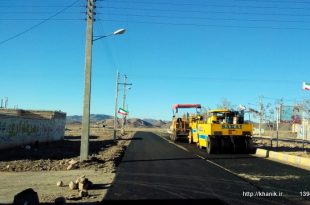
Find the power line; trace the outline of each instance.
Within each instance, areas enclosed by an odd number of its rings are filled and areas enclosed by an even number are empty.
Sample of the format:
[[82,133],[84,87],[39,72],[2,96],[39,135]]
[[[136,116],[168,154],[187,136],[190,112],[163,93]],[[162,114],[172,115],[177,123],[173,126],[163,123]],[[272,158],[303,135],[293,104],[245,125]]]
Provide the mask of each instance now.
[[127,20],[107,19],[98,19],[98,21],[118,22],[138,23],[143,24],[153,24],[164,25],[183,26],[189,26],[202,27],[206,27],[231,28],[235,28],[254,29],[261,29],[280,30],[297,30],[310,31],[310,28],[292,27],[282,27],[262,26],[248,26],[234,25],[230,25],[210,24],[204,24],[184,23],[179,23],[163,22],[143,21],[132,21],[127,19]]
[[[303,4],[310,4],[310,2],[308,1],[297,1],[291,0],[293,1],[287,0],[228,0],[226,1],[239,2],[250,2],[267,3],[290,3],[294,4],[292,3]],[[108,0],[96,0],[99,2],[103,2]],[[186,1],[192,2],[192,0],[188,0]],[[219,1],[215,0],[213,1],[217,2]],[[133,3],[130,1],[130,2],[128,1],[129,3]]]
[[[5,12],[1,11],[0,13],[3,14],[54,14],[54,12],[44,11],[3,11]],[[75,11],[77,12],[67,12],[64,14],[82,14],[86,12],[79,12]]]
[[[0,18],[0,21],[5,21],[3,20],[8,21],[36,21],[40,20],[43,21],[48,19],[40,18]],[[83,20],[83,18],[77,19],[79,18],[63,18],[61,19],[49,19],[49,21],[81,21],[81,20],[85,21],[85,17]]]
[[222,18],[204,17],[186,17],[166,15],[149,15],[131,14],[125,13],[119,14],[114,13],[108,15],[117,16],[124,16],[141,17],[160,18],[167,18],[172,19],[170,18],[177,19],[187,19],[206,20],[215,20],[234,21],[239,21],[258,22],[266,22],[285,23],[310,23],[310,21],[296,20],[284,20],[266,19],[250,19],[232,18]]
[[[203,80],[218,81],[218,78],[216,77],[204,77],[209,75],[201,76],[193,76],[183,75],[185,76],[179,75],[158,75],[154,74],[150,75],[146,74],[142,74],[130,73],[129,75],[132,77],[138,78],[149,79],[165,79],[169,80],[173,79],[178,80],[182,79],[199,80]],[[249,81],[255,83],[263,83],[261,82],[268,83],[280,83],[289,84],[287,83],[295,84],[300,81],[291,81],[280,79],[268,79],[256,78],[258,79],[252,78],[234,78],[230,77],[224,78],[225,77],[221,78],[221,82],[225,82],[227,81],[232,82],[230,81],[237,82],[245,82]],[[203,81],[197,81],[200,82],[205,82]]]
[[[16,1],[12,0],[0,0],[0,2],[8,2],[13,3],[11,2],[16,2],[20,1],[21,2],[26,2],[23,0],[14,0]],[[64,2],[64,0],[47,0],[49,1],[44,0],[44,3],[49,2],[54,2],[52,3],[57,2]],[[30,2],[34,3],[32,2],[38,2],[42,3],[42,1],[40,0],[33,0]]]
[[244,5],[246,6],[240,5],[228,5],[210,4],[199,4],[187,3],[183,3],[159,2],[151,2],[133,1],[125,1],[117,0],[109,1],[105,0],[100,2],[117,3],[128,3],[133,4],[131,3],[138,4],[165,5],[184,6],[192,6],[207,7],[211,7],[230,8],[237,8],[256,9],[272,9],[291,10],[308,10],[310,9],[308,6],[307,8],[303,7],[288,7],[270,6],[256,6]]
[[36,28],[50,20],[56,16],[57,16],[62,13],[68,9],[72,7],[78,2],[81,0],[77,0],[75,1],[69,5],[59,11],[47,18],[38,23],[23,31],[15,35],[4,40],[0,42],[0,46],[1,45],[20,36]]
[[233,1],[248,2],[252,2],[267,3],[291,3],[306,4],[310,4],[310,2],[302,1],[284,1],[280,0],[282,1],[276,0],[235,0]]
[[[63,6],[59,5],[60,6],[56,5],[58,6],[50,5],[41,5],[43,6],[39,5],[0,5],[0,8],[14,8],[12,7],[17,8],[63,8]],[[83,5],[79,6],[72,6],[70,7],[81,8],[85,8],[85,6],[81,6]]]
[[246,15],[253,15],[272,16],[287,16],[306,17],[310,17],[310,14],[301,14],[281,13],[267,13],[247,12],[242,12],[222,11],[214,11],[194,10],[187,10],[181,9],[183,10],[169,9],[164,9],[148,8],[144,8],[124,7],[120,7],[106,6],[103,8],[108,9],[126,10],[141,11],[151,11],[170,12],[176,12],[184,14],[185,13],[192,13],[215,14],[221,14]]

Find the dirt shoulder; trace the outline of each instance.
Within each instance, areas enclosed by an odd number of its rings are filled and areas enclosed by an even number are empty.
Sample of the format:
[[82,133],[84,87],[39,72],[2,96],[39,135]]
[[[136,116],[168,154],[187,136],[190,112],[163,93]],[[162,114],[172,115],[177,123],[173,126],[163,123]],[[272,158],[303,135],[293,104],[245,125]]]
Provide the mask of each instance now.
[[[116,168],[120,161],[126,148],[135,132],[127,132],[127,134],[121,137],[115,142],[112,135],[113,131],[102,128],[91,128],[89,147],[90,160],[83,162],[79,162],[80,148],[80,139],[81,127],[79,124],[66,126],[65,138],[61,141],[46,143],[31,144],[27,146],[14,148],[0,151],[0,203],[12,203],[15,194],[29,188],[33,188],[39,195],[40,202],[53,202],[56,198],[61,196],[66,198],[67,202],[73,203],[101,201],[106,191],[111,184],[115,176]],[[68,186],[70,181],[74,181],[79,177],[85,175],[94,185],[89,190],[87,197],[78,197],[78,190],[70,190]],[[59,181],[63,181],[63,186],[59,187],[55,185]]]
[[307,143],[303,144],[301,142],[287,141],[279,141],[278,144],[276,140],[271,141],[270,139],[261,139],[255,138],[254,141],[257,147],[260,148],[272,151],[274,151],[287,154],[292,155],[303,157],[310,158],[310,144]]

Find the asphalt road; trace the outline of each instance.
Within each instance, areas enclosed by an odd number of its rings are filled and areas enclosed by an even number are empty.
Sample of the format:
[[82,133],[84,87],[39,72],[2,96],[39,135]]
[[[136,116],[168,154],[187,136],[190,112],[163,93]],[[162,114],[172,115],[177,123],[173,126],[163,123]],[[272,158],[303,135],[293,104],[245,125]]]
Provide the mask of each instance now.
[[[310,204],[310,183],[309,171],[304,170],[274,162],[266,159],[244,154],[232,155],[225,154],[213,155],[207,155],[204,150],[200,150],[194,145],[190,145],[186,143],[179,143],[175,144],[166,139],[150,132],[137,132],[127,150],[118,168],[116,177],[106,196],[106,202],[117,200],[166,200],[177,203],[182,202],[199,204],[212,202],[218,204]],[[300,192],[304,192],[302,196]]]

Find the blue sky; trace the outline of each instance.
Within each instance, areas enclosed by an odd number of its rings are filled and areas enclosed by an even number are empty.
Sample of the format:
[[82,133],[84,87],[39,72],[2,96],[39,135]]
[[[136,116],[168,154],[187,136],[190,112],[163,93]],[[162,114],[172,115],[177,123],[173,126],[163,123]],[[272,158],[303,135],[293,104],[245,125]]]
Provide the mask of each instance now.
[[[127,91],[127,102],[131,117],[150,118],[169,120],[171,116],[171,105],[177,103],[199,103],[206,107],[215,108],[224,98],[236,105],[242,104],[257,109],[259,95],[263,97],[264,103],[274,103],[278,99],[283,98],[285,104],[293,104],[305,97],[309,98],[309,93],[301,89],[303,81],[310,82],[310,2],[286,0],[261,1],[247,0],[171,0],[150,1],[146,0],[107,0],[97,1],[96,18],[94,25],[94,35],[108,34],[120,28],[126,28],[126,33],[122,35],[112,36],[93,42],[91,113],[114,115],[114,103],[116,70],[128,76],[128,82],[133,83],[132,89]],[[82,115],[84,80],[84,62],[86,23],[84,17],[86,1],[81,0],[60,14],[15,38],[7,40],[52,16],[75,1],[67,0],[44,1],[0,0],[0,62],[0,83],[1,89],[0,98],[9,97],[9,107],[17,106],[23,109],[61,110],[70,115]],[[121,89],[120,94],[120,106],[122,93]]]

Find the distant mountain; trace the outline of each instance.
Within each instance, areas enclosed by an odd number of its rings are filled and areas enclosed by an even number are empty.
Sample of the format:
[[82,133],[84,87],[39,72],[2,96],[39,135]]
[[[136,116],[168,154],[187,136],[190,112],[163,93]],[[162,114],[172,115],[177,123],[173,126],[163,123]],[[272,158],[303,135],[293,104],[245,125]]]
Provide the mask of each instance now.
[[142,120],[151,124],[156,127],[161,127],[167,124],[167,122],[161,120],[149,119],[144,119]]
[[[126,122],[126,126],[129,127],[135,128],[140,127],[146,127],[144,128],[150,127],[148,128],[155,127],[168,127],[170,126],[170,122],[166,121],[151,119],[150,119],[128,118]],[[107,127],[114,127],[114,117],[109,115],[99,114],[91,114],[90,117],[90,121],[97,124],[97,125]],[[78,115],[74,115],[72,116],[67,116],[67,123],[81,123],[82,121],[82,116]],[[120,126],[122,123],[122,119],[118,117],[118,125]]]
[[[113,118],[113,116],[101,114],[91,114],[90,117],[90,121],[93,122],[97,122],[102,120],[111,119]],[[82,116],[80,115],[74,115],[72,116],[67,116],[67,120],[66,118],[67,123],[81,123],[82,121]]]
[[168,123],[161,120],[159,120],[155,122],[154,123],[153,125],[157,127],[161,127],[167,124]]
[[154,125],[146,121],[136,118],[131,118],[127,120],[127,126],[134,127],[153,127]]
[[[136,128],[139,127],[155,127],[152,124],[137,118],[131,118],[126,120],[126,127]],[[114,127],[114,119],[105,119],[107,120],[102,120],[97,122],[96,124],[100,126],[106,127],[110,127],[110,128]],[[121,126],[123,121],[120,118],[116,121],[118,122],[117,125],[118,126],[120,127]]]
[[156,127],[160,127],[164,126],[168,123],[170,122],[161,120],[149,119],[143,119],[143,121],[145,121],[151,124]]
[[147,119],[149,118],[145,119],[142,119],[142,120],[152,124],[156,123],[157,120],[153,119]]

